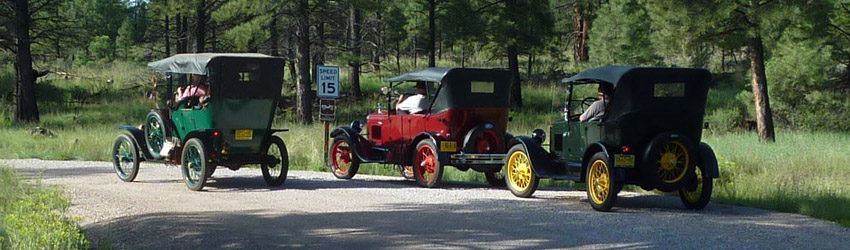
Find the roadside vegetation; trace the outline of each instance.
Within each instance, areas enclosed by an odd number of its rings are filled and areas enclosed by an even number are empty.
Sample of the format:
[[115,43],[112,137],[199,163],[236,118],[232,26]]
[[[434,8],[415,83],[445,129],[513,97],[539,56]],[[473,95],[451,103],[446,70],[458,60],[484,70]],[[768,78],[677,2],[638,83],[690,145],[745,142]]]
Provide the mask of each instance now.
[[[716,76],[718,82],[710,92],[706,118],[710,125],[704,132],[704,140],[714,148],[720,160],[721,179],[717,180],[712,201],[808,215],[837,222],[850,227],[850,214],[845,211],[850,205],[850,187],[842,182],[850,178],[850,155],[850,137],[847,133],[783,128],[777,135],[777,142],[768,144],[760,142],[756,134],[747,128],[743,118],[732,114],[747,113],[749,100],[739,84],[731,84],[722,76]],[[40,131],[35,125],[12,123],[9,112],[4,110],[0,132],[0,155],[5,158],[34,158],[60,160],[86,160],[109,161],[108,151],[119,132],[118,125],[139,125],[156,102],[145,95],[150,74],[141,64],[120,63],[93,67],[87,66],[68,71],[70,76],[52,74],[39,84],[41,115]],[[328,171],[323,159],[324,148],[322,138],[323,124],[301,125],[295,123],[294,89],[284,88],[282,104],[273,127],[291,129],[281,134],[290,152],[291,169],[318,171]],[[553,119],[561,119],[559,112],[563,99],[558,79],[526,85],[523,94],[526,107],[519,111],[512,111],[508,131],[516,135],[528,135],[535,128],[546,128]],[[380,79],[385,75],[366,74],[361,80],[365,97],[359,100],[346,97],[338,101],[337,119],[330,127],[346,126],[353,120],[365,121],[365,115],[377,108],[379,101],[385,109],[387,100],[380,93],[380,88],[386,85]],[[448,167],[443,180],[486,183],[483,174],[473,171],[464,172]],[[364,164],[358,173],[365,174],[400,175],[394,165]],[[584,185],[561,181],[544,180],[541,185],[583,188]],[[5,71],[0,78],[7,77],[10,72]]]
[[0,166],[0,185],[4,191],[0,193],[0,249],[89,249],[89,243],[76,225],[75,219],[69,218],[65,210],[69,207],[69,202],[63,195],[61,191],[41,184],[37,179],[34,184],[26,182],[11,168],[7,166]]

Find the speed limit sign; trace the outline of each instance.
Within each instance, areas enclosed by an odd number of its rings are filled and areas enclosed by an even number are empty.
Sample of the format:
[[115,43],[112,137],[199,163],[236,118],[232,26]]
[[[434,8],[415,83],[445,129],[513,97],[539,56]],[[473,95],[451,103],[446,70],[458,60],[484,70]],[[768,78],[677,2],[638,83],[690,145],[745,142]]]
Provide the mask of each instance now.
[[317,65],[317,97],[322,98],[336,99],[340,97],[341,87],[339,79],[339,66],[331,66]]

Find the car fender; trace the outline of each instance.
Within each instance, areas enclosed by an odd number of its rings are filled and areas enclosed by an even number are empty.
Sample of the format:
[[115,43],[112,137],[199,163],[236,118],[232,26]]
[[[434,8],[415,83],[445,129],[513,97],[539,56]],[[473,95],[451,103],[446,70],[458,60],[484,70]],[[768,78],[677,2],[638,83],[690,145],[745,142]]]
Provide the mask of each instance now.
[[413,160],[413,153],[417,144],[424,139],[431,139],[435,144],[435,149],[438,155],[438,159],[443,166],[450,163],[450,158],[449,154],[441,151],[440,148],[440,137],[436,136],[436,134],[429,132],[420,132],[411,142],[405,153],[406,157],[405,157],[407,165],[412,164]]
[[[550,154],[538,143],[530,136],[519,136],[513,138],[509,143],[509,148],[518,144],[522,145],[529,157],[529,159],[532,165],[532,169],[537,176],[550,176],[558,172],[555,168],[557,165]],[[507,155],[505,159],[505,166],[507,162],[511,156]]]
[[330,137],[331,139],[341,134],[343,134],[350,139],[350,141],[353,145],[354,149],[354,153],[358,159],[362,162],[368,162],[372,161],[368,159],[364,153],[363,146],[361,142],[362,136],[354,129],[350,127],[339,127],[330,132]]
[[153,156],[148,152],[146,143],[143,131],[139,128],[127,125],[120,125],[119,129],[127,131],[131,137],[135,142],[137,152],[142,152],[143,158],[147,160],[149,159],[153,159]]
[[720,178],[719,171],[718,163],[716,157],[716,156],[713,150],[707,143],[701,142],[698,149],[699,150],[701,167],[705,169],[709,177],[714,178]]
[[[609,164],[613,164],[612,154],[609,153],[609,147],[604,142],[598,141],[589,145],[582,157],[582,172],[580,178],[581,182],[586,181],[587,169],[588,164],[591,157],[598,152],[603,152],[609,160]],[[625,174],[622,168],[616,168],[615,166],[612,176],[615,180],[619,181],[623,181],[625,178]]]
[[[506,137],[504,131],[500,131],[494,124],[487,122],[489,123],[480,124],[474,127],[467,132],[464,138],[463,145],[463,152],[475,152],[475,146],[473,141],[470,141],[477,136],[487,130],[491,130],[495,132],[498,140]],[[501,148],[499,148],[500,152],[507,152],[507,147],[504,143],[500,143]]]

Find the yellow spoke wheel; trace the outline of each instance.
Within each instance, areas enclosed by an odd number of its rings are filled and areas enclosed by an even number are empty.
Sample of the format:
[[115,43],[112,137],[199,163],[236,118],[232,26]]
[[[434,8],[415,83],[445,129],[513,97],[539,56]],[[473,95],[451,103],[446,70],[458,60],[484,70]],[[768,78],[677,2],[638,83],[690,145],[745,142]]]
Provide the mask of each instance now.
[[530,197],[536,190],[539,183],[539,177],[536,176],[533,170],[533,166],[531,162],[528,154],[522,144],[517,144],[508,150],[508,159],[505,166],[506,183],[508,187],[515,196],[525,198]]

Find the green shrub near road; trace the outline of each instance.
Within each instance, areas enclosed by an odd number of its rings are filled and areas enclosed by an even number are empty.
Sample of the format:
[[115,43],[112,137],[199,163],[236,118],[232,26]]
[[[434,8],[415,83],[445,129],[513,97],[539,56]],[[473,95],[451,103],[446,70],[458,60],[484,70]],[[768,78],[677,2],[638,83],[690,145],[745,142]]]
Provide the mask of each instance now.
[[61,191],[43,186],[39,181],[33,185],[22,181],[12,168],[0,165],[0,184],[3,188],[3,192],[0,192],[0,249],[87,249],[90,245],[80,230],[75,224],[74,220],[67,217],[65,210],[69,205],[68,200],[62,196]]

